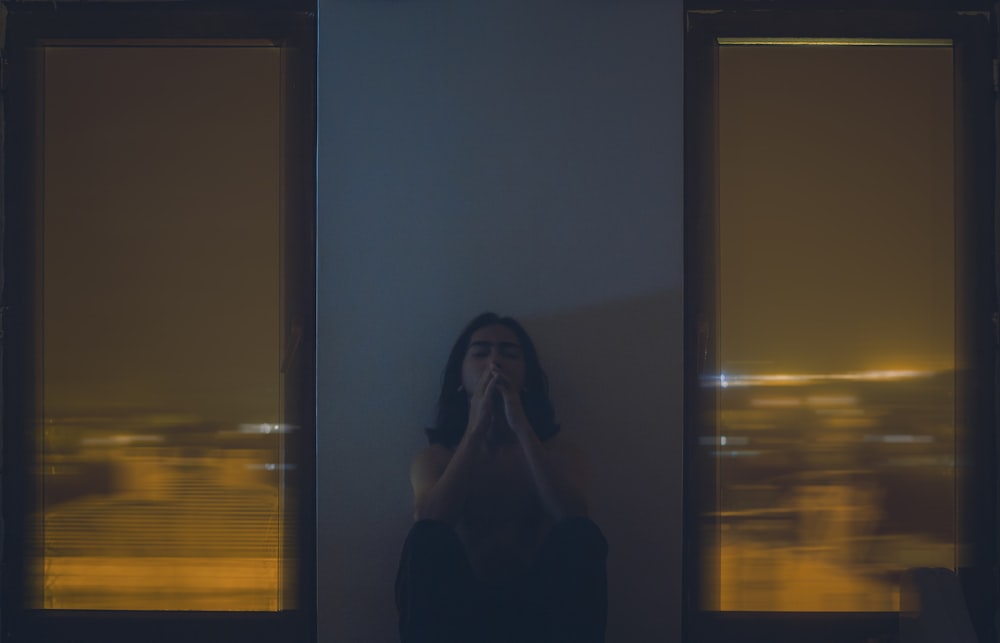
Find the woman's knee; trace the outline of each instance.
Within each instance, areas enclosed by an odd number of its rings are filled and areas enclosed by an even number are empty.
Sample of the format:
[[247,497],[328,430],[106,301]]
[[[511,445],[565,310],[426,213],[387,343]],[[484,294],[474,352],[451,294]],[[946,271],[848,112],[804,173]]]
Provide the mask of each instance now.
[[555,524],[550,531],[543,545],[543,550],[560,557],[580,558],[603,561],[607,558],[608,544],[599,526],[590,518],[583,516],[573,516],[562,520]]
[[404,547],[417,546],[421,547],[430,546],[450,545],[460,542],[454,529],[449,523],[439,520],[422,519],[415,522],[409,530]]
[[470,574],[469,567],[461,542],[451,525],[442,521],[420,520],[411,527],[403,547],[396,582],[397,606],[401,606],[411,594],[426,594],[429,588],[441,585],[460,585],[466,582]]
[[454,528],[447,522],[436,520],[419,520],[412,525],[404,543],[402,553],[402,562],[420,565],[421,561],[438,566],[465,565],[465,550]]

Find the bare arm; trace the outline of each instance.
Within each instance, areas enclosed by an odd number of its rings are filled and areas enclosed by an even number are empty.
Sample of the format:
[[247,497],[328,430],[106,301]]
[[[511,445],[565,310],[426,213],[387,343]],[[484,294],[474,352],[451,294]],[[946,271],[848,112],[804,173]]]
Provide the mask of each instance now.
[[474,469],[474,456],[472,452],[476,441],[468,431],[454,452],[441,445],[433,445],[422,450],[413,461],[410,474],[414,495],[414,520],[430,519],[443,520],[452,524],[456,523],[460,517],[471,488]]
[[483,376],[470,400],[469,423],[463,436],[453,453],[441,445],[432,445],[417,455],[411,467],[411,482],[414,493],[414,516],[416,520],[427,519],[443,520],[455,524],[461,516],[466,501],[473,487],[476,455],[481,452],[487,428],[493,419],[494,409],[492,402],[498,382],[497,375],[488,371]]
[[587,506],[584,488],[582,458],[579,452],[557,438],[553,438],[546,444],[541,443],[530,424],[523,409],[519,392],[511,391],[506,378],[501,375],[499,389],[503,398],[506,420],[518,439],[528,463],[537,492],[550,516],[557,521],[567,517],[587,515]]

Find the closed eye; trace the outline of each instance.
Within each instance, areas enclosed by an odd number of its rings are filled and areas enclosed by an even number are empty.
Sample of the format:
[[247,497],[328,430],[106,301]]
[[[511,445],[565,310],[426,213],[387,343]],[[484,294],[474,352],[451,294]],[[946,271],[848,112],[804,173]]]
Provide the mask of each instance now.
[[[470,344],[468,351],[469,355],[476,358],[488,357],[495,344],[487,341],[477,341]],[[501,342],[499,345],[500,355],[509,359],[520,359],[522,355],[522,349],[518,344],[509,342]]]

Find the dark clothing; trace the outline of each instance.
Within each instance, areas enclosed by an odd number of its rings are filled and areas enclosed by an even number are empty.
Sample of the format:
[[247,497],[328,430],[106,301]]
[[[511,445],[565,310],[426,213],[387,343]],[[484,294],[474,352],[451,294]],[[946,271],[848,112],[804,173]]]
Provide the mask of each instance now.
[[609,548],[599,527],[586,517],[565,519],[553,527],[544,541],[530,570],[525,576],[501,583],[485,583],[476,578],[462,544],[451,525],[437,520],[421,520],[413,525],[404,545],[396,582],[396,606],[399,611],[399,636],[403,643],[603,643],[607,614],[607,573],[605,563]]
[[529,572],[523,577],[497,584],[487,584],[476,578],[462,543],[451,526],[443,521],[421,520],[413,525],[405,542],[396,583],[396,595],[401,643],[604,643],[607,614],[606,540],[595,523],[584,517],[573,517],[562,521],[553,527],[543,543]]

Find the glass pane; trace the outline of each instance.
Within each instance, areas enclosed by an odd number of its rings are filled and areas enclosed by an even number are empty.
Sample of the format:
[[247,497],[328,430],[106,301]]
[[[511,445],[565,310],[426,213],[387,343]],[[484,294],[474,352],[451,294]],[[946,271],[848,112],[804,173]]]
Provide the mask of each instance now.
[[710,604],[733,611],[897,611],[899,572],[913,566],[955,567],[953,96],[952,51],[949,46],[720,46],[719,65],[720,217],[719,256],[720,354],[718,435],[701,437],[719,469],[715,512],[721,532],[709,540],[721,549],[710,551],[717,574],[706,580]]
[[291,492],[283,487],[283,446],[292,428],[282,423],[282,381],[279,364],[281,314],[280,181],[280,50],[272,47],[172,47],[52,46],[44,49],[43,205],[40,256],[42,430],[37,437],[38,502],[32,570],[35,606],[54,609],[181,610],[274,610],[285,607],[282,544],[292,537]]

